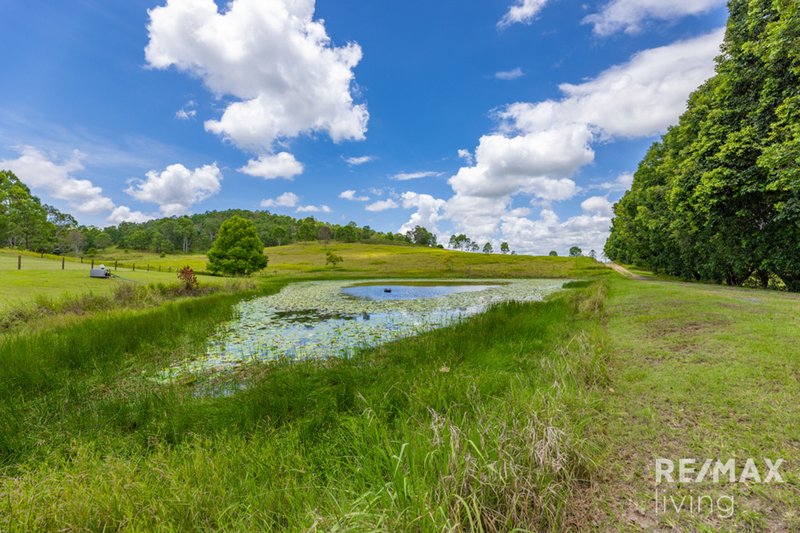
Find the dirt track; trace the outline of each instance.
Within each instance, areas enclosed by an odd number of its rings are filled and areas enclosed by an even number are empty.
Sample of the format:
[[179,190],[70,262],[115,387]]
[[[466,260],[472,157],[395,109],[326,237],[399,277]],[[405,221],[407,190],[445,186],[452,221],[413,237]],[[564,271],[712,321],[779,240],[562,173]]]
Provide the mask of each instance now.
[[622,266],[612,262],[610,262],[605,264],[619,273],[624,276],[632,279],[639,280],[644,280],[649,279],[643,276],[635,274],[629,271],[629,270]]

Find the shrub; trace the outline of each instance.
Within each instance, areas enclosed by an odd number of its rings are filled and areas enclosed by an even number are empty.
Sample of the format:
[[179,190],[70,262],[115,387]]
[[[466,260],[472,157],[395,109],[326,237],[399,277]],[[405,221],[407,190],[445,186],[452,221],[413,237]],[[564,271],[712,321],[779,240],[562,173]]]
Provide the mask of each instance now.
[[178,271],[177,275],[178,279],[183,282],[183,289],[187,292],[192,292],[196,291],[199,287],[199,283],[195,274],[192,268],[188,266],[185,266]]

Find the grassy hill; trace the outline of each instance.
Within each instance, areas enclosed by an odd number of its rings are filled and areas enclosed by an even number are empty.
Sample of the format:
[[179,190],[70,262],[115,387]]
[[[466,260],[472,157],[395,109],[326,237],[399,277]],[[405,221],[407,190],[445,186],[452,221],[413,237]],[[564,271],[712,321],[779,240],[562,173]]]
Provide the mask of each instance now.
[[[550,278],[581,277],[605,272],[605,267],[588,257],[571,258],[473,253],[415,246],[380,245],[357,243],[333,243],[326,245],[314,242],[267,248],[266,252],[270,259],[270,264],[266,270],[268,274],[296,276],[318,276],[322,274],[346,277],[364,276],[369,277],[447,277]],[[342,256],[343,262],[335,269],[325,266],[326,251]]]
[[[438,277],[575,277],[596,274],[603,271],[602,265],[587,257],[578,258],[469,253],[450,250],[400,244],[345,243],[333,242],[326,245],[317,241],[264,248],[270,264],[261,275],[307,276],[334,275],[342,277],[363,276]],[[163,257],[154,253],[110,249],[98,255],[98,259],[111,263],[116,261],[154,267],[180,267],[187,265],[198,271],[205,271],[207,259],[203,254],[169,254]],[[331,252],[342,257],[344,261],[335,270],[326,265],[326,252]]]

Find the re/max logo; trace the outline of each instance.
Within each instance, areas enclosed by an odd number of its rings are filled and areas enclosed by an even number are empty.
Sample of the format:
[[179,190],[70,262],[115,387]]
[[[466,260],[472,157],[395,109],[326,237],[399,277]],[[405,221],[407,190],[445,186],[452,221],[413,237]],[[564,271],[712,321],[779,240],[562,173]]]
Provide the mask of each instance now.
[[766,457],[763,461],[764,466],[760,469],[753,458],[747,459],[743,467],[739,469],[735,459],[724,461],[707,459],[701,464],[697,459],[680,459],[677,463],[677,472],[675,461],[670,459],[658,458],[655,463],[656,484],[664,482],[673,483],[700,483],[708,479],[716,483],[723,481],[744,483],[749,481],[757,483],[784,483],[779,469],[785,460],[779,459],[774,462]]

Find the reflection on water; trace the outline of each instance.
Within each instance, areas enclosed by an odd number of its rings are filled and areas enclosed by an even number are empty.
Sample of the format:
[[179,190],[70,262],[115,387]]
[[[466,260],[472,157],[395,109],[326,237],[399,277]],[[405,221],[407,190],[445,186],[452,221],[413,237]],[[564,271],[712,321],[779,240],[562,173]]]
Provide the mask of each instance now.
[[412,285],[388,285],[375,285],[344,287],[341,292],[349,296],[370,300],[408,300],[428,298],[436,298],[458,293],[477,292],[499,287],[496,285],[428,285],[424,286]]

